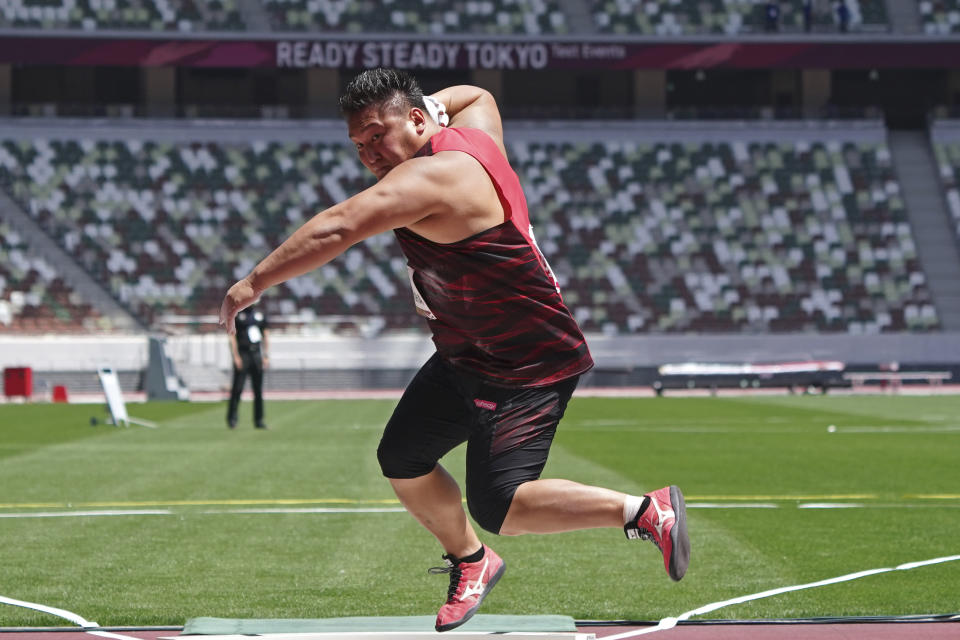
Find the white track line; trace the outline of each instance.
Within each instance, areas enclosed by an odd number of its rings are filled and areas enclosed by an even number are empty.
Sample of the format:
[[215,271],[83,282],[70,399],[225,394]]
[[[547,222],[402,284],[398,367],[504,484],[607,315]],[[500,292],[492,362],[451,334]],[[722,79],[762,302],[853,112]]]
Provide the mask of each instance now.
[[222,509],[204,510],[200,513],[209,515],[222,514],[333,514],[356,513],[406,513],[406,508],[402,507],[315,507],[293,508],[257,508],[235,509]]
[[668,617],[661,619],[656,626],[604,637],[603,640],[622,640],[675,627],[678,622],[687,620],[691,617],[711,612],[721,608],[790,592],[824,586],[857,579],[873,575],[890,572],[907,570],[930,565],[960,560],[960,555],[955,555],[902,564],[891,568],[872,569],[810,583],[779,588],[718,602],[712,603],[690,611],[685,612],[676,617]]
[[165,509],[161,510],[94,510],[44,512],[0,513],[0,518],[28,518],[71,517],[90,517],[123,516],[162,515],[173,515],[172,511]]
[[32,609],[53,615],[67,620],[77,625],[85,628],[90,627],[98,627],[98,623],[88,621],[81,616],[65,610],[40,604],[32,603],[0,596],[0,603]]
[[[265,508],[201,510],[195,513],[206,515],[279,514],[345,514],[406,513],[405,507],[361,507],[357,508],[347,507],[309,507],[307,508]],[[99,510],[20,512],[0,513],[0,518],[19,519],[65,517],[104,517],[127,516],[170,516],[175,515],[174,511],[166,509],[154,510]]]
[[779,509],[779,505],[772,503],[734,503],[712,502],[688,502],[685,508],[692,509]]
[[63,609],[35,603],[28,602],[0,596],[0,604],[6,604],[30,609],[50,614],[69,621],[79,626],[87,633],[98,636],[115,640],[143,640],[132,636],[127,636],[97,629],[100,626],[95,622],[89,621],[77,614]]
[[97,636],[105,638],[110,638],[114,640],[143,640],[140,638],[109,632],[107,631],[86,629],[85,632],[91,635]]
[[[945,504],[932,502],[916,503],[893,503],[883,502],[873,503],[851,502],[802,502],[795,504],[782,504],[762,502],[687,502],[687,509],[727,510],[748,509],[772,510],[794,508],[805,510],[880,509],[899,508],[960,508],[960,504],[953,502]],[[404,507],[310,507],[296,508],[282,507],[272,508],[259,508],[205,509],[192,512],[199,515],[292,514],[366,514],[405,513]],[[178,512],[168,509],[112,509],[102,510],[0,512],[0,519],[19,519],[85,517],[160,516],[173,516]],[[960,500],[960,496],[949,495],[943,498],[954,501]]]

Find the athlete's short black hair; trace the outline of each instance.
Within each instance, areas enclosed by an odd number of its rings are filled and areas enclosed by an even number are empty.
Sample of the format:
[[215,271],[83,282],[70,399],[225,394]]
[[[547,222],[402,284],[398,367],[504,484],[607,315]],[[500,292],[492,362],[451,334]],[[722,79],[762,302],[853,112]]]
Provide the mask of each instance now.
[[339,106],[343,116],[348,117],[372,105],[393,102],[399,107],[426,109],[422,90],[417,80],[411,74],[395,69],[374,68],[364,71],[351,80],[339,100]]

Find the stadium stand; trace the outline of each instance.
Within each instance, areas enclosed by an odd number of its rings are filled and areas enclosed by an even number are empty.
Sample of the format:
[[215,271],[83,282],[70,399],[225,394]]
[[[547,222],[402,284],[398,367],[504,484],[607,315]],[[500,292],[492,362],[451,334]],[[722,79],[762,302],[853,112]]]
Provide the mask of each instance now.
[[238,31],[246,28],[235,0],[9,0],[0,0],[0,28],[8,27],[54,29],[78,29],[86,31],[107,30],[139,30],[188,32],[199,31]]
[[[277,31],[363,33],[513,35],[562,35],[590,30],[609,35],[634,35],[735,34],[771,31],[766,15],[767,3],[761,0],[583,0],[595,24],[588,26],[567,14],[573,9],[558,0],[433,0],[429,2],[407,0],[266,0],[243,8],[238,0],[0,0],[0,28],[74,29],[87,31],[108,30],[141,30],[161,32],[243,31],[262,28]],[[919,7],[924,30],[933,35],[960,31],[960,11],[957,0],[921,0]],[[847,0],[850,30],[887,31],[891,27],[886,5],[883,0]],[[840,21],[834,0],[813,0],[809,28],[814,31],[836,31]],[[780,0],[776,29],[793,32],[806,29],[802,0]]]
[[[585,330],[608,333],[759,332],[829,332],[870,333],[935,330],[940,325],[917,256],[887,145],[880,136],[874,140],[824,139],[801,132],[792,137],[777,132],[746,141],[733,132],[715,140],[677,139],[644,140],[599,128],[590,143],[565,138],[560,132],[515,138],[508,150],[526,188],[538,240],[563,285],[565,298]],[[9,194],[149,327],[163,314],[199,315],[215,313],[224,289],[301,224],[307,216],[370,184],[351,147],[341,141],[181,141],[81,139],[66,137],[0,141],[0,183],[12,185]],[[277,314],[288,316],[378,317],[387,330],[422,327],[411,309],[405,263],[390,235],[384,233],[351,250],[342,259],[279,287],[272,299]]]
[[[139,30],[159,32],[221,32],[255,30],[295,32],[383,33],[436,35],[451,34],[499,35],[562,35],[594,30],[604,35],[642,35],[739,34],[771,31],[766,15],[767,3],[761,0],[583,0],[588,16],[585,23],[570,15],[572,7],[556,0],[433,0],[429,2],[401,0],[260,0],[257,4],[243,6],[240,0],[0,0],[0,28],[60,29],[89,31],[108,30]],[[919,13],[923,32],[936,35],[960,32],[960,2],[956,0],[920,0]],[[850,30],[885,32],[892,27],[884,0],[846,0]],[[779,0],[776,30],[795,32],[806,29],[803,0]],[[810,31],[837,31],[840,20],[834,0],[813,0],[810,16]]]
[[[853,333],[933,329],[938,323],[920,268],[886,145],[797,141],[786,143],[641,144],[612,142],[598,144],[513,145],[526,181],[532,210],[538,212],[544,253],[556,256],[554,269],[565,277],[565,296],[585,329],[606,332],[848,331]],[[580,215],[565,217],[563,211],[580,211]]]
[[960,242],[960,135],[952,138],[938,139],[933,139],[933,147],[948,207],[957,236],[958,242]]
[[54,267],[41,256],[34,254],[20,236],[7,222],[0,220],[0,253],[5,257],[0,263],[0,332],[19,333],[40,333],[53,331],[82,332],[97,328],[99,317],[97,311],[82,301],[66,284]]
[[317,0],[265,0],[274,30],[313,31],[368,32],[435,34],[462,33],[512,35],[562,34],[568,31],[567,19],[558,0],[472,0],[465,2],[453,0],[435,0],[428,2],[409,0],[387,0],[383,2],[368,0],[336,0],[324,2]]
[[[106,283],[115,297],[150,326],[159,314],[191,315],[216,313],[225,285],[241,275],[302,223],[305,215],[328,206],[361,189],[367,180],[348,145],[278,143],[224,144],[214,142],[173,144],[136,140],[41,140],[0,144],[0,177],[13,185],[11,195],[102,283]],[[399,251],[383,238],[374,238],[340,263],[285,285],[278,297],[281,312],[289,315],[321,307],[326,314],[390,316],[398,292],[394,283],[406,278],[405,264],[398,261]],[[404,297],[404,314],[410,313]]]
[[919,0],[919,11],[922,29],[926,34],[937,35],[960,33],[960,0]]
[[[767,23],[766,2],[753,0],[718,0],[696,1],[661,0],[592,0],[592,9],[598,31],[607,34],[625,35],[637,33],[662,36],[692,34],[733,34],[770,31]],[[847,0],[850,30],[886,31],[889,25],[885,2],[878,0]],[[776,3],[780,12],[776,22],[776,30],[798,31],[804,29],[803,0],[783,0]],[[812,31],[836,30],[840,24],[834,2],[814,0],[810,18]]]

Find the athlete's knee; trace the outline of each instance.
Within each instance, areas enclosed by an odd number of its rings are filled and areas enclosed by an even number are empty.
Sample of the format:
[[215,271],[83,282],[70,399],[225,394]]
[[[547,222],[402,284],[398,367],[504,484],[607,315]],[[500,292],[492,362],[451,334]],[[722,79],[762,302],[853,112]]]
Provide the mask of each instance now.
[[414,452],[400,442],[390,441],[382,439],[377,450],[377,456],[383,475],[388,478],[401,479],[416,478],[427,474],[434,469],[435,463],[429,463],[418,459]]
[[467,487],[467,503],[470,514],[476,523],[486,531],[499,535],[513,498],[515,487],[498,490],[487,488],[478,490]]

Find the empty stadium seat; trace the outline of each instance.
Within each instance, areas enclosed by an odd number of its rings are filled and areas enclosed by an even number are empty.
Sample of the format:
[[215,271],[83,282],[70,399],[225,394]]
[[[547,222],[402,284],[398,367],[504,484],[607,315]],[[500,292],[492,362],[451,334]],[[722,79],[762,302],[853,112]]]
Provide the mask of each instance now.
[[960,0],[919,0],[919,11],[922,28],[925,33],[933,35],[939,35],[960,33]]
[[106,328],[100,315],[65,283],[61,275],[48,261],[31,249],[27,243],[7,223],[0,220],[0,253],[5,257],[0,263],[0,332],[43,333],[55,331],[62,332],[83,332]]
[[510,148],[521,174],[542,244],[565,288],[566,300],[588,331],[824,331],[875,332],[936,328],[936,322],[886,145],[835,142],[659,144],[610,142],[591,144],[519,143]]
[[0,0],[0,27],[23,27],[53,29],[78,29],[87,31],[132,29],[139,30],[188,32],[203,31],[243,30],[245,26],[237,5],[237,0]]
[[940,178],[944,188],[948,208],[958,240],[960,242],[960,141],[946,141],[934,140],[934,150],[940,173]]
[[[226,286],[238,278],[305,221],[306,217],[361,189],[370,182],[350,145],[256,143],[244,145],[209,143],[175,144],[138,141],[93,141],[81,140],[37,140],[30,143],[7,141],[0,144],[0,173],[12,187],[11,193],[73,256],[148,326],[165,314],[199,315],[216,313]],[[373,238],[335,264],[281,286],[277,298],[297,300],[297,308],[319,304],[324,313],[374,315],[400,309],[413,316],[412,306],[391,299],[410,295],[398,286],[406,280],[405,263],[398,262],[399,251],[388,237]]]
[[[664,36],[701,33],[732,34],[767,31],[765,2],[756,0],[591,0],[594,22],[601,33],[622,35],[633,34],[644,34]],[[884,2],[877,0],[846,0],[850,14],[849,25],[851,29],[887,30],[889,21]],[[781,0],[778,4],[780,12],[777,28],[797,32],[805,27],[801,0]],[[815,2],[811,16],[812,30],[837,30],[838,21],[833,2]]]
[[428,2],[409,0],[389,0],[382,2],[370,0],[265,0],[265,6],[270,15],[273,28],[279,30],[311,31],[316,30],[354,33],[367,32],[387,32],[429,34],[467,33],[482,34],[561,34],[569,32],[566,17],[560,0],[435,0]]
[[[886,144],[805,140],[771,141],[671,142],[650,143],[608,139],[592,143],[516,141],[507,148],[526,192],[539,243],[561,282],[566,302],[587,332],[836,332],[867,333],[937,330],[939,324],[920,265]],[[215,315],[226,286],[243,275],[311,215],[372,183],[347,142],[156,142],[148,140],[88,140],[77,139],[0,140],[0,182],[73,256],[149,327],[164,315]],[[379,317],[388,329],[423,328],[411,305],[405,260],[389,233],[368,240],[322,268],[277,287],[271,301],[286,314]]]

